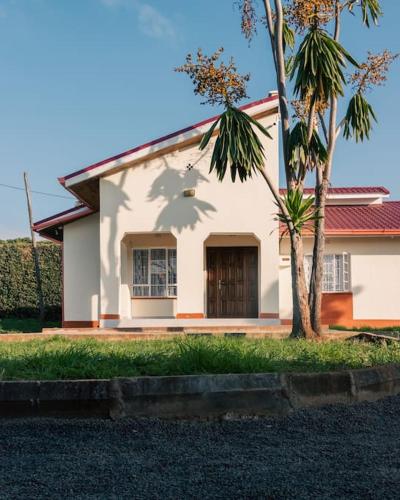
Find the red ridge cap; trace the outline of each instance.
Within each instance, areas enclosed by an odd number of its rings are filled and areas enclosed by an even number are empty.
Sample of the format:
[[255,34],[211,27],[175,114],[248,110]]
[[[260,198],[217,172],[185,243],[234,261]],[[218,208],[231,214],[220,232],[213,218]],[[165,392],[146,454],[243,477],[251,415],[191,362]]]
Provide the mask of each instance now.
[[[52,216],[34,223],[33,226],[34,231],[39,232],[43,229],[51,227],[55,225],[63,225],[74,220],[85,217],[94,213],[94,210],[89,207],[85,206],[79,206],[56,214]],[[76,213],[76,211],[84,209],[83,213]]]
[[339,230],[334,229],[326,230],[326,235],[342,236],[349,235],[363,235],[367,236],[378,235],[400,235],[400,228],[398,229],[352,229],[354,230],[348,229],[337,229]]
[[[195,129],[212,122],[216,120],[221,115],[216,115],[212,117],[199,122],[195,124],[166,135],[121,153],[98,162],[76,171],[66,175],[57,179],[63,186],[66,180],[99,167],[107,163],[124,157],[159,143]],[[247,104],[240,107],[239,109],[243,111],[264,103],[270,102],[274,100],[278,100],[278,96],[277,94]]]
[[71,208],[55,214],[46,218],[37,221],[33,224],[34,226],[39,225],[54,219],[68,214],[76,211],[85,207],[83,205],[81,206],[73,207]]
[[[346,187],[332,187],[328,188],[328,194],[371,194],[378,193],[387,195],[391,194],[389,190],[383,186],[350,186]],[[307,194],[311,194],[315,193],[314,188],[305,188],[303,192]],[[285,188],[280,188],[280,193],[285,194],[288,190]]]

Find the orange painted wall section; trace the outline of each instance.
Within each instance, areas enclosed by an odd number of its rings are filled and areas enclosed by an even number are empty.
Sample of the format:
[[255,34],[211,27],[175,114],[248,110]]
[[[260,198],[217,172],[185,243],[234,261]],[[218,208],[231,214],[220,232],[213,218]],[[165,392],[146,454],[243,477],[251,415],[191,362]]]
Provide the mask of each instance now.
[[353,320],[353,295],[350,291],[345,293],[324,293],[322,299],[322,304],[321,319],[323,324],[331,324],[342,325],[346,322]]
[[265,313],[261,312],[259,315],[259,318],[262,319],[279,319],[279,314],[277,313]]
[[400,327],[400,319],[396,320],[392,320],[376,319],[378,320],[370,319],[365,320],[353,320],[346,322],[341,325],[350,328],[361,328],[366,327],[373,328]]
[[360,328],[364,327],[379,328],[391,327],[400,325],[400,319],[396,320],[397,319],[353,319],[353,294],[349,292],[350,293],[327,293],[323,294],[322,305],[322,323],[330,325],[338,325],[350,328]]
[[86,321],[84,320],[80,321],[63,321],[62,326],[64,328],[99,328],[99,321],[95,321],[89,320]]
[[202,313],[178,313],[176,316],[177,319],[202,319],[204,318],[204,314]]

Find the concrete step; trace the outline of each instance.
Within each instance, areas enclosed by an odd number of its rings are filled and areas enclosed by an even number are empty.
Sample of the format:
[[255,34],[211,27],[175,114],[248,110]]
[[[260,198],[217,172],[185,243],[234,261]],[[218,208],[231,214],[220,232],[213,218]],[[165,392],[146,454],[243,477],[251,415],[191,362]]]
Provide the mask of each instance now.
[[258,333],[262,334],[281,333],[286,333],[290,332],[290,327],[282,325],[275,325],[273,326],[236,326],[238,327],[226,326],[182,327],[147,327],[125,328],[82,328],[78,329],[66,328],[44,328],[42,333],[49,334],[68,334],[99,335],[137,334],[141,335],[145,334],[150,335],[169,334],[204,334],[208,333],[213,334],[228,334],[241,333],[246,334],[250,333],[254,334]]

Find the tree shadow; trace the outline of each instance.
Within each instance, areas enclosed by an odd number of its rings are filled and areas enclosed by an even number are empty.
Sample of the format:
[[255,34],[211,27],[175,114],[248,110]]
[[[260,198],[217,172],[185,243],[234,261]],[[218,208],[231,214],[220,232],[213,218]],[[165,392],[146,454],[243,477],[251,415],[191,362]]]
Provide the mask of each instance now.
[[212,212],[216,212],[216,208],[208,202],[199,199],[195,196],[191,197],[184,197],[184,190],[194,189],[202,182],[210,182],[207,178],[197,170],[192,168],[185,171],[181,171],[170,167],[165,159],[163,159],[165,170],[156,178],[151,187],[148,196],[149,201],[160,200],[166,204],[160,211],[156,220],[154,229],[161,231],[168,231],[174,228],[180,233],[184,229],[189,228],[193,230],[198,222],[202,221],[204,216],[210,218]]
[[[207,152],[196,154],[194,160],[191,159],[191,168],[186,170],[172,168],[165,157],[157,140],[149,149],[148,158],[132,167],[128,165],[121,172],[121,176],[118,183],[114,184],[111,182],[107,187],[107,197],[111,199],[113,203],[102,202],[101,219],[102,225],[107,219],[109,223],[109,234],[107,239],[106,256],[100,255],[101,277],[99,301],[100,314],[119,314],[121,307],[118,299],[110,296],[111,290],[118,290],[121,284],[128,285],[121,281],[122,255],[121,240],[118,228],[118,219],[117,214],[122,210],[134,211],[134,202],[124,189],[131,168],[149,168],[154,160],[153,156],[160,153],[161,164],[158,168],[161,172],[151,185],[148,195],[148,201],[161,202],[157,217],[153,227],[149,227],[148,231],[170,231],[175,228],[179,233],[186,228],[194,229],[197,222],[201,221],[203,217],[210,217],[211,212],[216,212],[216,208],[212,204],[194,197],[184,197],[183,191],[187,189],[194,189],[202,182],[209,182],[205,176],[193,168],[203,159]],[[190,138],[197,135],[196,130],[188,128],[183,131]],[[179,136],[171,138],[171,146],[177,144],[183,139]],[[120,158],[116,163],[116,167],[123,167],[124,161]],[[119,254],[119,264],[111,258],[115,253]],[[173,153],[172,157],[181,155],[179,153]],[[119,244],[119,251],[115,249]]]
[[[113,201],[112,205],[108,208],[104,204],[102,212],[102,223],[104,223],[105,219],[109,219],[109,236],[107,240],[107,259],[102,259],[100,254],[101,278],[105,287],[105,296],[102,296],[102,290],[100,285],[100,313],[105,314],[109,313],[114,314],[119,314],[119,307],[110,303],[111,299],[108,296],[107,289],[119,290],[120,282],[120,274],[121,262],[119,266],[109,257],[115,255],[116,250],[115,246],[121,244],[118,234],[118,222],[117,213],[122,209],[133,210],[129,203],[130,199],[123,189],[128,173],[127,169],[122,172],[118,185],[111,183],[107,186],[107,194]],[[117,211],[114,210],[117,205]]]

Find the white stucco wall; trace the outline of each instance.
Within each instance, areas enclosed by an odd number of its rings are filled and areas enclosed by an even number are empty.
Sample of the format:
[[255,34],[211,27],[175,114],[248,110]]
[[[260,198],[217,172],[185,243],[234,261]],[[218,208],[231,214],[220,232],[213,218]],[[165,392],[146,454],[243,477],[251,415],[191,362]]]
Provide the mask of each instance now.
[[97,321],[99,308],[100,267],[99,246],[99,214],[94,214],[66,225],[64,229],[63,251],[64,285],[64,320],[69,321]]
[[[121,250],[121,241],[127,233],[170,232],[176,237],[178,282],[178,294],[176,309],[177,314],[204,313],[205,295],[204,270],[204,242],[211,233],[255,235],[259,242],[259,257],[262,269],[260,286],[259,309],[261,313],[279,314],[278,279],[278,237],[277,222],[273,220],[276,208],[264,180],[258,176],[242,184],[239,180],[232,184],[229,174],[221,184],[214,173],[209,174],[209,166],[212,147],[201,153],[196,144],[100,179],[100,196],[101,314],[120,314],[126,307],[121,303],[120,280],[124,254]],[[273,140],[262,137],[267,156],[266,167],[278,186],[278,137],[277,114],[261,119],[262,123],[267,126],[275,124],[270,130]],[[195,189],[195,197],[183,197],[184,189]],[[192,170],[186,168],[190,163]]]
[[[349,252],[351,261],[351,281],[353,296],[353,319],[358,320],[400,320],[400,238],[396,237],[352,237],[344,238],[327,238],[326,254]],[[280,317],[284,319],[290,319],[292,310],[291,301],[290,266],[287,261],[283,261],[281,256],[279,277],[280,281]],[[288,243],[284,241],[281,245],[282,256],[288,255],[289,251]],[[311,253],[312,249],[310,238],[305,243],[305,253]]]

